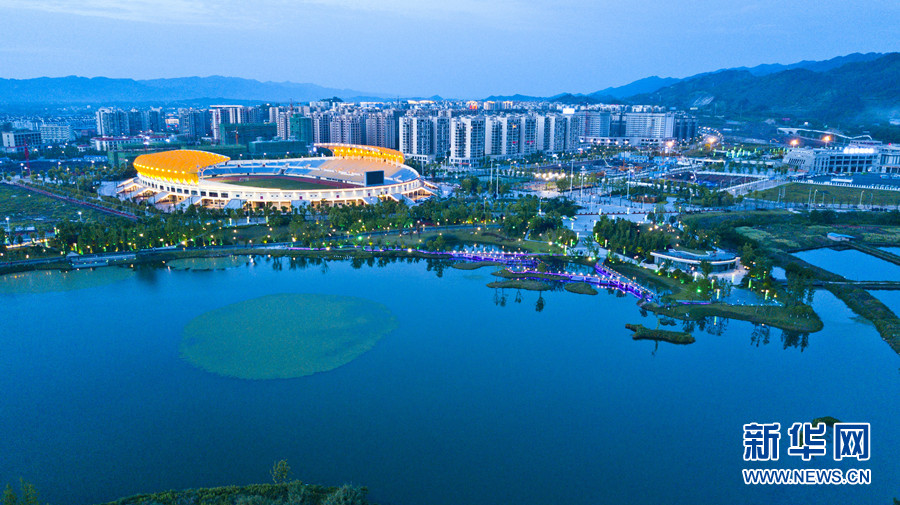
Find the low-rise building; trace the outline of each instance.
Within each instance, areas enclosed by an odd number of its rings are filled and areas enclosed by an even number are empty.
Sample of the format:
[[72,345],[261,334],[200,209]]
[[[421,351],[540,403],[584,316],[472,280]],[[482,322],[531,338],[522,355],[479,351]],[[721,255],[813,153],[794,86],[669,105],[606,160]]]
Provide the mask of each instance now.
[[60,123],[56,124],[50,123],[45,123],[40,126],[40,132],[41,140],[44,145],[56,145],[63,144],[76,139],[73,127],[69,124]]
[[718,273],[725,272],[736,269],[740,263],[740,258],[733,254],[721,250],[709,251],[703,253],[691,252],[683,250],[672,249],[667,251],[651,252],[655,264],[660,265],[666,264],[672,269],[679,269],[686,272],[700,272],[702,263],[706,262],[710,265],[712,273]]
[[26,147],[30,149],[41,147],[41,135],[39,131],[23,130],[18,130],[11,132],[2,132],[2,144],[5,152],[10,153],[20,153],[25,151]]
[[843,174],[864,173],[872,171],[878,171],[879,161],[879,152],[882,146],[858,146],[852,145],[840,149],[828,148],[798,148],[792,149],[785,154],[784,163],[810,174]]

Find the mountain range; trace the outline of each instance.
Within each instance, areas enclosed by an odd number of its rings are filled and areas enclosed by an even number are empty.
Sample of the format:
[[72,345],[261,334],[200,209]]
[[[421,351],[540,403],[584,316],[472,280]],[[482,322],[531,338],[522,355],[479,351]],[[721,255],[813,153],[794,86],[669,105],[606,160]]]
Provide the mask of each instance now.
[[[681,78],[651,76],[618,87],[610,87],[589,93],[564,93],[548,97],[520,95],[492,95],[484,100],[553,101],[570,104],[614,103],[653,104],[750,117],[800,117],[830,121],[862,120],[871,122],[900,117],[900,53],[855,53],[822,61],[803,61],[787,65],[772,64],[724,69]],[[308,101],[336,96],[348,101],[385,101],[395,97],[387,94],[325,87],[309,83],[275,82],[220,76],[141,80],[70,76],[60,78],[0,79],[0,105],[26,107],[43,104],[60,105],[192,105],[203,106],[225,101],[234,103]]]
[[491,100],[543,100],[572,104],[623,103],[646,104],[707,111],[711,113],[750,118],[793,117],[827,121],[883,122],[888,119],[900,117],[900,53],[854,53],[822,61],[803,61],[787,65],[771,64],[723,69],[682,78],[647,77],[623,86],[608,88],[585,94],[564,93],[549,97],[491,96]]
[[828,64],[797,66],[773,72],[754,74],[753,69],[734,69],[696,76],[654,91],[629,97],[629,102],[661,105],[686,109],[695,108],[733,117],[792,117],[834,122],[860,121],[865,122],[885,122],[889,119],[900,117],[900,53],[889,53],[873,59],[862,59],[837,66]]
[[304,102],[337,96],[349,101],[389,100],[389,95],[346,89],[330,88],[308,83],[278,82],[262,82],[250,79],[216,76],[142,80],[68,76],[59,78],[9,79],[0,79],[0,104],[98,104],[169,103],[201,100],[209,104],[218,100]]

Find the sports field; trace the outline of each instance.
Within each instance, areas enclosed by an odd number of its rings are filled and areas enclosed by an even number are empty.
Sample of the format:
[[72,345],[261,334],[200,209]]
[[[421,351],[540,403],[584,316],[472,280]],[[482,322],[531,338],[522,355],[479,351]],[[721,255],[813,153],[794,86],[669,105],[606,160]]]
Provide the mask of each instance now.
[[235,179],[212,179],[216,182],[221,182],[241,186],[271,189],[296,190],[307,190],[320,189],[334,187],[334,184],[312,182],[308,180],[299,179],[294,177],[252,177],[245,180]]

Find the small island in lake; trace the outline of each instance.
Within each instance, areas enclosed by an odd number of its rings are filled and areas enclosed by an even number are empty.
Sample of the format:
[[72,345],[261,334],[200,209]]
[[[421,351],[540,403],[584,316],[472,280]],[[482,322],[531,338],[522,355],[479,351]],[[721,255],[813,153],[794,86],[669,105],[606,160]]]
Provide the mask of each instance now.
[[553,289],[549,284],[537,280],[521,279],[510,279],[512,280],[490,282],[486,286],[490,288],[511,289],[522,289],[532,291],[545,291]]
[[690,344],[695,342],[695,338],[688,332],[681,332],[669,330],[655,329],[647,328],[641,325],[627,324],[624,326],[635,333],[631,337],[635,340],[649,340],[662,341],[682,345]]

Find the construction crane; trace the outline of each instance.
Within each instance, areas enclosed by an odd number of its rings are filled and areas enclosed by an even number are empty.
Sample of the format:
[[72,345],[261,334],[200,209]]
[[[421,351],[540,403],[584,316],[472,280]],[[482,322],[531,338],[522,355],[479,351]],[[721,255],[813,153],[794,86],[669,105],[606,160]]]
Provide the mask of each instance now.
[[30,153],[28,147],[27,141],[26,139],[24,146],[24,150],[26,167],[28,170],[29,178],[32,174],[32,172],[30,166],[30,161],[29,157]]

